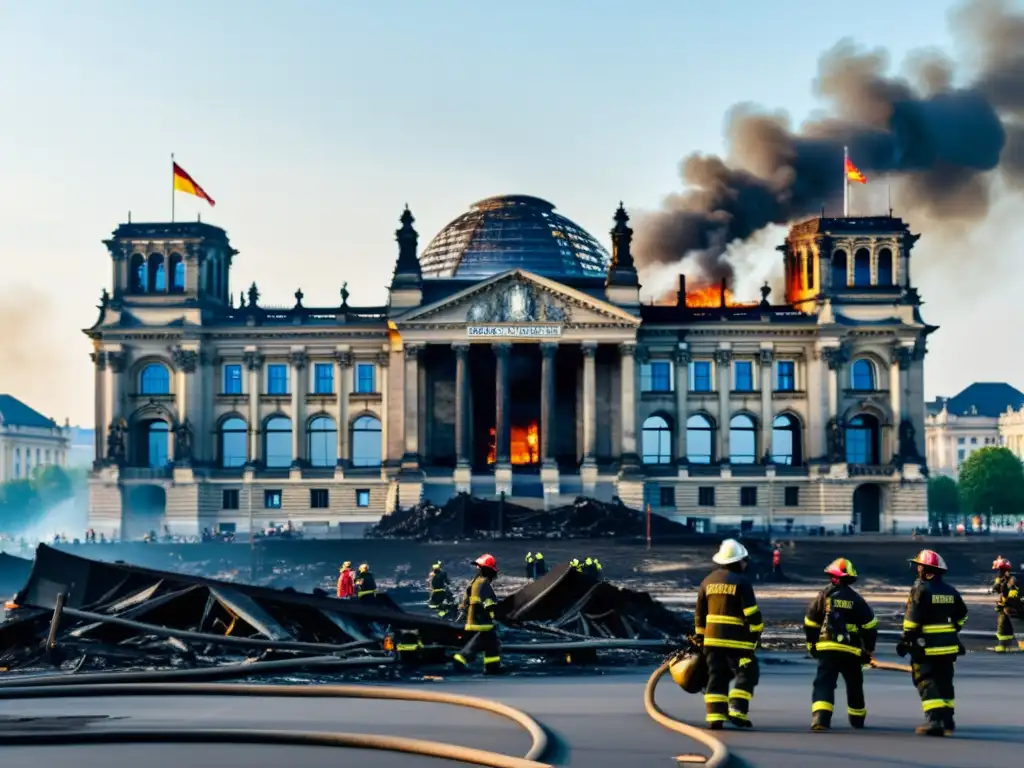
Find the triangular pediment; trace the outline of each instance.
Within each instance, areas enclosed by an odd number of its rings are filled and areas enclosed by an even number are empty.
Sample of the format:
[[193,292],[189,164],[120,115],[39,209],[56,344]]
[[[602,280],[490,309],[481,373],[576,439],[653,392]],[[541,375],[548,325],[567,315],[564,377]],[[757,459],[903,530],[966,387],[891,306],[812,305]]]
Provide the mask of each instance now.
[[550,279],[522,270],[513,270],[474,284],[443,299],[411,311],[396,321],[398,328],[428,325],[541,323],[561,325],[566,327],[600,325],[636,327],[641,323],[640,318],[612,304]]

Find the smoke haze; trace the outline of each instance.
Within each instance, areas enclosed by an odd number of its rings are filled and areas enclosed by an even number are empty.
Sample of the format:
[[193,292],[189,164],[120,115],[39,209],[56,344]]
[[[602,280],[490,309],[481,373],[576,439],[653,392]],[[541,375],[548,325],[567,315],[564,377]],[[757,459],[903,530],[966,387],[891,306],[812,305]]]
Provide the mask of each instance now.
[[793,130],[787,117],[749,104],[736,105],[726,118],[727,159],[695,153],[681,160],[680,171],[686,191],[667,197],[661,210],[636,216],[635,251],[639,268],[647,274],[664,271],[658,265],[671,265],[706,282],[733,277],[734,265],[728,255],[729,245],[747,240],[770,224],[780,224],[817,214],[824,205],[833,216],[841,210],[843,191],[843,146],[849,146],[852,162],[872,180],[887,176],[901,214],[955,230],[985,219],[999,189],[1024,190],[1024,14],[1012,11],[1005,0],[969,0],[952,15],[951,25],[966,54],[964,62],[954,62],[939,51],[922,51],[905,61],[903,77],[890,75],[886,51],[861,49],[844,40],[822,55],[813,91],[827,106],[826,114]]

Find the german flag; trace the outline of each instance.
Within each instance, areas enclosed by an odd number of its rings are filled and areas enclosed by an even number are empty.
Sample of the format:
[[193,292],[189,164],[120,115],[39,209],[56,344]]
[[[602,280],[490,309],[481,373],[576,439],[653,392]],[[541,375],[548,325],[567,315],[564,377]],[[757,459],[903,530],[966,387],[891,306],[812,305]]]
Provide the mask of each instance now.
[[175,191],[180,191],[206,200],[213,207],[216,203],[193,178],[182,168],[175,162],[173,162],[173,187]]
[[853,163],[848,157],[845,160],[845,170],[847,178],[850,181],[865,184],[867,183],[867,178]]

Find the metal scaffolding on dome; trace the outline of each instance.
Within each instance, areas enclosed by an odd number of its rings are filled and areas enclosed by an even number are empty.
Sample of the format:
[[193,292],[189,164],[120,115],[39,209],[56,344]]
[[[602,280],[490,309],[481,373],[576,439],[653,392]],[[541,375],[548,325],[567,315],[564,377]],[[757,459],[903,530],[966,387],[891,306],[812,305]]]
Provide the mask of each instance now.
[[609,267],[610,255],[596,239],[572,221],[554,212],[554,205],[538,198],[521,194],[488,198],[473,205],[470,210],[447,225],[435,236],[420,256],[421,272],[425,278],[483,279],[516,268],[551,277],[604,277]]

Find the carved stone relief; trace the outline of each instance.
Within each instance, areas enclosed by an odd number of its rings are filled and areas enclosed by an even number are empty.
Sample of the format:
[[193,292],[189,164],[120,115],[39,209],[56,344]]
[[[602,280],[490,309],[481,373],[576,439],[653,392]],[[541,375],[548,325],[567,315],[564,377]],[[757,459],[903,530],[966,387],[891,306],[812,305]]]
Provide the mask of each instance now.
[[567,322],[570,318],[570,311],[566,304],[547,292],[540,290],[532,283],[520,281],[513,281],[480,297],[472,304],[467,313],[467,321],[478,323],[535,322]]

